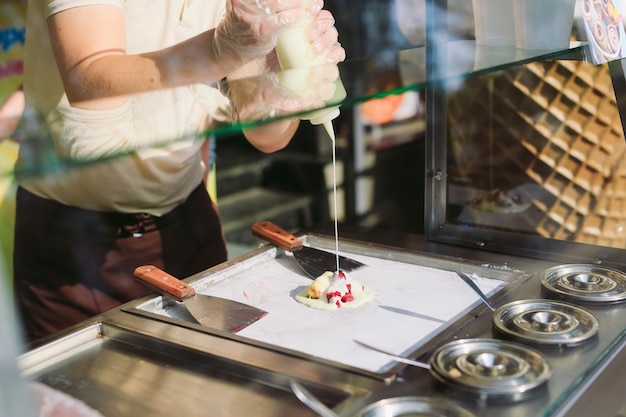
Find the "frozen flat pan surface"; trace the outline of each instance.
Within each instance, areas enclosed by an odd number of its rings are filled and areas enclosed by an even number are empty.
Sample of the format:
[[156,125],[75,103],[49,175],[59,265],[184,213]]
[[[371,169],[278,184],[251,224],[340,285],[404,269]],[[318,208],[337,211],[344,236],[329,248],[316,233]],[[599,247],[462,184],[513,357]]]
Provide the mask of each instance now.
[[[265,252],[256,259],[249,259],[228,269],[201,279],[193,284],[198,292],[231,299],[252,305],[267,311],[267,316],[239,332],[238,336],[374,373],[383,373],[396,364],[386,356],[359,346],[354,339],[373,345],[400,355],[406,355],[422,345],[465,313],[482,302],[470,287],[460,279],[455,272],[351,253],[346,255],[368,265],[349,274],[353,279],[374,290],[375,297],[373,301],[354,309],[346,308],[331,311],[314,309],[301,304],[293,297],[312,283],[290,256],[274,257]],[[478,286],[489,296],[508,282],[472,275]],[[179,319],[176,308],[163,307],[163,303],[149,302],[138,308],[157,314]]]

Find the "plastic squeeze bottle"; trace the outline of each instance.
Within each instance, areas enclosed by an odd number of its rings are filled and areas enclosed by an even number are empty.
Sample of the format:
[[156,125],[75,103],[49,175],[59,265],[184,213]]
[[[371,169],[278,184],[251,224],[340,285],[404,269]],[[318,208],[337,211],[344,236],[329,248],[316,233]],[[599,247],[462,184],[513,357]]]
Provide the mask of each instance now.
[[[300,19],[287,28],[278,36],[276,48],[277,55],[282,71],[278,75],[280,84],[294,93],[305,97],[308,90],[316,87],[308,85],[307,78],[309,74],[308,68],[320,65],[328,65],[323,56],[317,55],[313,52],[312,46],[306,35],[306,30],[313,18],[305,13]],[[307,120],[316,125],[322,124],[333,141],[335,137],[332,121],[340,114],[339,106],[332,106],[310,112],[300,116],[300,120]],[[338,103],[346,97],[346,91],[339,76],[335,81],[336,87],[334,95],[330,100],[331,103]]]

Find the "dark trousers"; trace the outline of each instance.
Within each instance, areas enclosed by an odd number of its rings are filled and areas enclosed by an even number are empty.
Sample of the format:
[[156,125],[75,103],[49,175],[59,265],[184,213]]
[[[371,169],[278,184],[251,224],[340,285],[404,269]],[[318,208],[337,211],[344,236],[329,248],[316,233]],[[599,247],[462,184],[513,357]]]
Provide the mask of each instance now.
[[224,238],[217,211],[202,183],[183,204],[164,216],[156,217],[143,213],[133,214],[98,212],[71,207],[38,197],[20,187],[17,192],[14,255],[14,294],[27,341],[32,341],[52,334],[150,292],[149,288],[134,279],[133,270],[140,265],[152,264],[182,279],[225,261],[227,257]]

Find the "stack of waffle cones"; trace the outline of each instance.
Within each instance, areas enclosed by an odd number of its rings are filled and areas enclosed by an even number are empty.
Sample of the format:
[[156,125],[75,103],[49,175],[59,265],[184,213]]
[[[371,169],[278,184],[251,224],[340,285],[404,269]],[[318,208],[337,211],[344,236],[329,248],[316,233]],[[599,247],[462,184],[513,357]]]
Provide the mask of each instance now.
[[448,114],[450,145],[449,181],[463,183],[487,191],[491,190],[532,189],[521,197],[531,204],[529,209],[517,215],[517,224],[523,224],[522,229],[547,237],[615,247],[626,247],[626,161],[623,157],[626,149],[622,126],[607,65],[595,66],[584,62],[568,61],[534,62],[488,76],[468,78],[464,87],[449,95]]

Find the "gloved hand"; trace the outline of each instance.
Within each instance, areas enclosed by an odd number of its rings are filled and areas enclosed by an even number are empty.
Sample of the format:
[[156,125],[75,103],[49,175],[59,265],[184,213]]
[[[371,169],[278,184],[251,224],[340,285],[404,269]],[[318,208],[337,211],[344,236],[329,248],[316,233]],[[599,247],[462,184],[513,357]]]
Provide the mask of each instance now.
[[[336,64],[330,64],[318,66],[298,68],[282,72],[267,72],[259,76],[228,81],[229,98],[233,107],[235,119],[241,122],[261,120],[272,118],[299,114],[303,112],[323,107],[325,102],[332,98],[336,88],[336,81],[339,76],[339,72]],[[294,82],[298,88],[293,88]]]
[[324,9],[315,15],[306,32],[311,44],[312,49],[314,53],[324,56],[326,63],[337,63],[345,60],[346,54],[344,49],[338,41],[338,32],[335,26],[335,19],[329,11]]
[[227,0],[225,16],[216,29],[212,46],[215,57],[228,75],[247,62],[266,55],[275,48],[278,33],[285,27],[296,21],[302,13],[309,13],[314,16],[318,14],[323,4],[322,0]]

